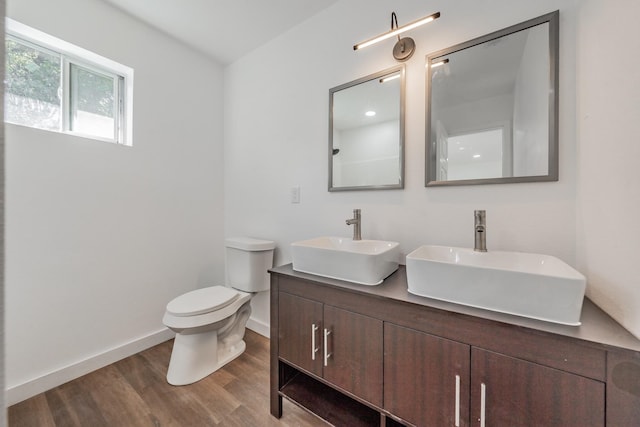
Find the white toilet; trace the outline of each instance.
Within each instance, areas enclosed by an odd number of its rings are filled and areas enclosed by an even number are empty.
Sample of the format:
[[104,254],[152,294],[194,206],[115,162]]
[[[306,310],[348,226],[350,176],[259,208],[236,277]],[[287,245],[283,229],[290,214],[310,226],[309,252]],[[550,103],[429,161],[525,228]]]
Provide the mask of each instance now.
[[167,374],[167,381],[173,385],[184,385],[193,383],[209,375],[240,355],[244,351],[246,346],[243,340],[246,323],[251,313],[250,300],[253,293],[267,290],[271,287],[267,270],[273,266],[274,242],[243,237],[225,239],[226,286],[214,286],[198,289],[179,296],[168,303],[163,320],[164,325],[176,332],[175,340]]

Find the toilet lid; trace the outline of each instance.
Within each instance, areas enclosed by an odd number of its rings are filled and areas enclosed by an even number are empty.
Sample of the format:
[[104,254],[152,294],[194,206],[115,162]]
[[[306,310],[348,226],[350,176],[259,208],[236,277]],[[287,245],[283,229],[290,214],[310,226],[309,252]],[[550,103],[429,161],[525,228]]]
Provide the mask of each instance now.
[[223,286],[213,286],[192,291],[177,297],[168,303],[166,309],[168,313],[177,316],[193,316],[206,313],[220,309],[230,304],[240,297],[238,292],[234,289]]

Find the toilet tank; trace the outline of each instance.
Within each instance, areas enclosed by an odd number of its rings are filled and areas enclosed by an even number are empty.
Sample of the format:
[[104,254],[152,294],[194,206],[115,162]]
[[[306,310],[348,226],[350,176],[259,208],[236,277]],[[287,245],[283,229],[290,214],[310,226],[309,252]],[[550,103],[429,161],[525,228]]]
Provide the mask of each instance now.
[[273,254],[276,242],[245,237],[235,237],[225,239],[226,285],[227,286],[246,292],[257,292],[269,290],[270,286],[270,279],[268,271],[273,265]]

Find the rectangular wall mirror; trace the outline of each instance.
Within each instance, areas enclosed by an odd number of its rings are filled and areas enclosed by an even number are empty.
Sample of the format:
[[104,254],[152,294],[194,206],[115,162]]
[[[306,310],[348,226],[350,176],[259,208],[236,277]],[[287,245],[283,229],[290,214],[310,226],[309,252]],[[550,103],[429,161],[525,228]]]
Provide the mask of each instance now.
[[451,47],[427,56],[426,179],[426,186],[489,184],[558,180],[558,91],[559,49],[559,12],[557,11]]
[[404,188],[404,137],[405,69],[403,64],[330,89],[329,112],[329,186],[330,191],[393,189]]

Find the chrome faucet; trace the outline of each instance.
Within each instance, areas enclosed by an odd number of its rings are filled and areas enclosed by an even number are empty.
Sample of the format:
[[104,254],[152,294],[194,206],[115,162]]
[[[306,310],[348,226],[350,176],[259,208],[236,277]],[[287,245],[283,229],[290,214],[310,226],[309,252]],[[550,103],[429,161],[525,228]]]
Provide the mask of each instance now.
[[354,217],[346,220],[346,224],[349,225],[354,225],[353,232],[353,240],[361,240],[361,210],[359,209],[354,209],[353,212]]
[[486,243],[486,210],[474,210],[474,218],[475,222],[474,226],[475,230],[475,241],[474,250],[480,252],[487,252]]

